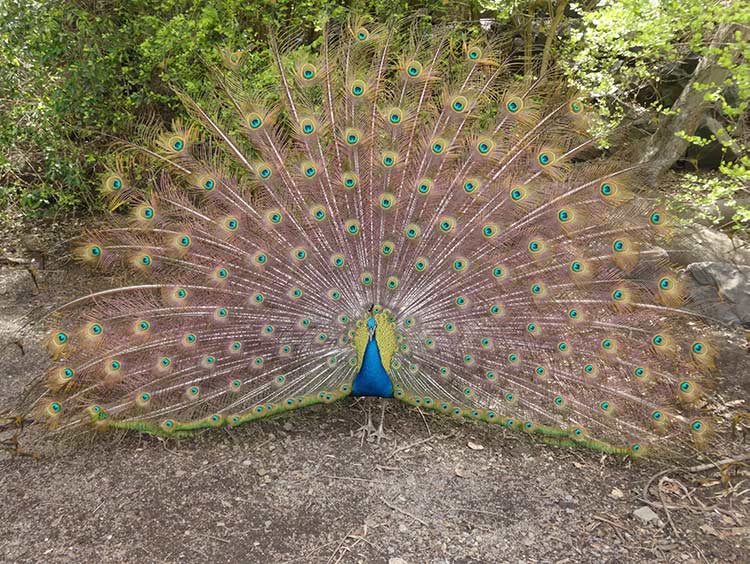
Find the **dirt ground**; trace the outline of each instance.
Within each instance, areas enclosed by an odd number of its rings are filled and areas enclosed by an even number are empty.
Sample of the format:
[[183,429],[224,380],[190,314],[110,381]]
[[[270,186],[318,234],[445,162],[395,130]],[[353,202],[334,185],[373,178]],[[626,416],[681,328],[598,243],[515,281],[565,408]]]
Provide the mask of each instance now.
[[[728,467],[723,475],[709,463],[727,455],[747,455],[749,441],[738,435],[693,464],[707,464],[707,469],[691,472],[655,462],[634,462],[587,451],[558,448],[536,442],[530,437],[422,412],[396,402],[388,403],[386,426],[391,438],[379,446],[352,436],[370,406],[377,412],[377,402],[347,400],[226,431],[209,431],[192,440],[169,441],[133,435],[41,450],[40,460],[0,452],[0,560],[4,562],[184,562],[457,563],[502,562],[750,562],[750,467],[738,464]],[[35,376],[45,371],[47,358],[36,342],[44,326],[34,320],[21,334],[24,355],[15,340],[28,312],[109,283],[69,263],[54,261],[38,274],[39,290],[24,267],[5,264],[0,269],[0,414]],[[720,369],[722,397],[748,399],[750,359],[738,334],[727,334]],[[41,241],[62,240],[80,229],[72,221],[55,224],[15,224],[0,234],[0,256],[28,257],[34,254],[18,242],[20,233],[36,232]]]

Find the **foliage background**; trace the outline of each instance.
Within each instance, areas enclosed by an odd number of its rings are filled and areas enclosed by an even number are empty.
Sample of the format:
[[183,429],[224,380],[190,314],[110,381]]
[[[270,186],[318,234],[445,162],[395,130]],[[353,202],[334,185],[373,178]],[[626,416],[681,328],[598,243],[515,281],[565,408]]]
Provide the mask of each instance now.
[[[342,16],[352,7],[384,19],[420,10],[436,22],[473,20],[504,29],[537,46],[551,45],[552,53],[563,64],[573,82],[597,105],[606,128],[628,118],[644,136],[653,133],[660,120],[680,112],[680,96],[686,88],[702,89],[705,102],[696,131],[680,131],[686,147],[675,166],[687,172],[672,199],[675,207],[736,229],[747,225],[750,215],[746,201],[750,162],[747,153],[747,101],[750,96],[750,5],[744,1],[666,0],[605,0],[580,2],[524,0],[411,1],[368,0],[351,6],[351,2],[315,0],[0,0],[0,202],[6,209],[19,208],[26,214],[47,214],[70,208],[98,209],[98,175],[113,137],[125,136],[134,123],[153,117],[168,122],[183,111],[169,85],[176,85],[190,94],[199,93],[207,81],[206,62],[218,62],[218,47],[231,46],[245,51],[250,80],[262,83],[268,62],[266,39],[269,30],[297,29],[307,41],[315,41],[325,16]],[[718,84],[690,84],[691,74],[703,57],[727,71]],[[732,27],[722,41],[715,41],[718,31]]]

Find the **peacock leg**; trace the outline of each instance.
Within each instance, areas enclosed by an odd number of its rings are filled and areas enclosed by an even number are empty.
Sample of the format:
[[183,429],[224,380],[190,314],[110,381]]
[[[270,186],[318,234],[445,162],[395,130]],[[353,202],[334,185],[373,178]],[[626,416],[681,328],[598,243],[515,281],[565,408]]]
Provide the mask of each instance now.
[[[374,436],[377,432],[377,431],[372,422],[371,404],[368,401],[367,420],[365,424],[358,428],[355,432],[356,436],[360,436],[361,440],[360,446],[363,446],[364,441],[369,439],[370,436]],[[363,400],[367,402],[367,399]]]
[[370,436],[376,437],[376,444],[379,445],[381,440],[387,440],[388,438],[384,431],[384,422],[386,403],[387,400],[384,398],[380,398],[381,408],[381,416],[379,425],[377,430],[373,430],[370,434]]

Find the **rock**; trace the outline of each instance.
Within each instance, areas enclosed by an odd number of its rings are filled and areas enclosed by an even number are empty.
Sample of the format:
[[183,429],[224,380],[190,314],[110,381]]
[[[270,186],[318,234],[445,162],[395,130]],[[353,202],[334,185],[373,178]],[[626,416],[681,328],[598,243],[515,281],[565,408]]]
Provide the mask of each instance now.
[[390,558],[388,562],[388,564],[407,564],[407,563],[404,559],[397,557],[393,558]]
[[616,499],[622,499],[625,495],[623,491],[616,487],[611,490],[611,491],[609,495],[611,498]]
[[646,523],[659,520],[658,515],[648,506],[643,506],[633,512],[634,516]]
[[698,262],[727,262],[742,265],[750,265],[750,249],[738,249],[732,239],[725,234],[702,225],[695,224],[688,227],[678,230],[670,244],[671,249],[666,250],[670,260],[681,265],[687,265]]
[[[689,265],[686,270],[696,283],[718,291],[721,303],[715,303],[714,291],[701,292],[699,287],[693,308],[709,316],[731,324],[737,324],[750,325],[750,266],[737,266],[724,262],[697,262]],[[708,302],[705,307],[701,306],[702,297]]]

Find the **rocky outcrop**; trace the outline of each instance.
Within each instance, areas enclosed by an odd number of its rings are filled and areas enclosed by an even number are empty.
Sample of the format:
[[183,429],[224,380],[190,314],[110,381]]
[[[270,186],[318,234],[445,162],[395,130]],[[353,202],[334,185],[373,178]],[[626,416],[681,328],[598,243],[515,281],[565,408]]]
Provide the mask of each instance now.
[[[686,270],[698,286],[692,308],[709,317],[731,324],[739,324],[750,328],[750,266],[732,264],[725,262],[704,261],[690,264]],[[720,297],[717,304],[716,300],[716,292]]]
[[741,246],[740,242],[732,239],[723,233],[698,224],[694,224],[677,232],[670,243],[670,247],[667,252],[671,261],[680,265],[686,266],[693,263],[706,262],[725,262],[741,265],[750,265],[750,249]]

